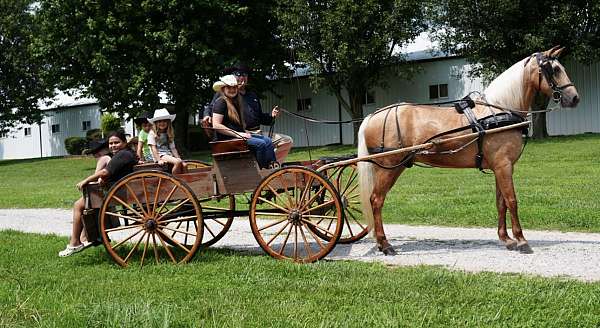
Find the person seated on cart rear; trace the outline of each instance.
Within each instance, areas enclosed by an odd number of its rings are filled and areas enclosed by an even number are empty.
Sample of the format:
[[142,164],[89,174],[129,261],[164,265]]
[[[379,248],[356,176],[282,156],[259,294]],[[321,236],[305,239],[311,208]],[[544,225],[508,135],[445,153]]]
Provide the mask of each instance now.
[[274,149],[271,139],[265,136],[258,134],[253,134],[246,131],[245,126],[243,113],[244,101],[238,91],[237,79],[232,75],[226,75],[213,84],[213,88],[216,92],[220,92],[221,96],[216,100],[213,107],[212,124],[215,131],[216,140],[225,140],[235,138],[244,138],[250,149],[255,153],[257,162],[261,168],[273,167],[277,165]]
[[[134,153],[128,146],[125,134],[122,130],[117,132],[112,132],[108,134],[108,147],[113,156],[106,166],[83,180],[77,184],[77,188],[81,191],[84,186],[91,182],[99,181],[108,186],[113,184],[120,179],[133,171],[133,167],[137,163],[137,159]],[[72,232],[69,243],[63,251],[59,252],[59,257],[65,257],[81,251],[92,244],[91,242],[83,243],[80,238],[83,229],[82,216],[85,208],[83,196],[75,202],[73,209],[73,223]]]

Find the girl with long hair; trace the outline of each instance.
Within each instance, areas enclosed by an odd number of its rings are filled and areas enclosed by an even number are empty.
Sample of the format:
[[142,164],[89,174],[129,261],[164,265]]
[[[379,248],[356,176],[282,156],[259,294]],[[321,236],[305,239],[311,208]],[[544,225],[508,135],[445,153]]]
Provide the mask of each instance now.
[[273,145],[271,139],[263,135],[250,133],[246,129],[244,118],[244,105],[242,96],[238,93],[238,82],[234,75],[226,75],[213,84],[213,88],[216,92],[220,92],[221,96],[215,101],[213,108],[212,121],[213,127],[216,131],[216,136],[217,140],[225,140],[235,138],[243,138],[246,142],[251,150],[255,153],[258,164],[262,168],[272,167],[277,164]]
[[174,132],[172,122],[176,116],[175,114],[171,115],[166,108],[164,108],[155,110],[153,118],[147,120],[153,125],[148,135],[148,141],[147,141],[153,155],[154,161],[161,165],[167,163],[172,165],[172,173],[175,174],[184,172],[186,168],[176,148],[174,141]]

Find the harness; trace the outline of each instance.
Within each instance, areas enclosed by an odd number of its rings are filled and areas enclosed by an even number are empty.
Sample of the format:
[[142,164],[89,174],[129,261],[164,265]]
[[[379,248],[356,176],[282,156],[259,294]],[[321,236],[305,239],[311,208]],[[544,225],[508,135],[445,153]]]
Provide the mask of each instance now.
[[[511,112],[493,113],[488,116],[478,119],[471,109],[475,107],[475,103],[468,95],[462,99],[454,103],[454,108],[459,114],[463,114],[468,119],[469,125],[464,126],[437,134],[428,139],[423,143],[427,143],[442,136],[457,133],[469,129],[478,134],[476,139],[477,143],[477,153],[475,157],[475,166],[481,171],[483,171],[482,165],[483,161],[483,140],[487,130],[523,122],[526,120],[521,116]],[[384,147],[385,139],[385,128],[383,129],[381,142],[379,147],[368,148],[369,154],[374,154],[403,148],[401,135],[398,118],[398,107],[395,107],[396,130],[398,137],[398,148],[394,148]],[[398,164],[388,167],[382,165],[373,161],[369,161],[383,168],[390,169],[396,168],[402,166],[409,168],[413,166],[415,157],[418,152],[414,151],[404,157]],[[432,153],[430,154],[451,154],[463,149],[471,143],[469,143],[457,150]],[[383,126],[386,126],[387,120],[392,108],[390,108],[385,114]],[[522,132],[527,135],[527,128],[523,128]]]

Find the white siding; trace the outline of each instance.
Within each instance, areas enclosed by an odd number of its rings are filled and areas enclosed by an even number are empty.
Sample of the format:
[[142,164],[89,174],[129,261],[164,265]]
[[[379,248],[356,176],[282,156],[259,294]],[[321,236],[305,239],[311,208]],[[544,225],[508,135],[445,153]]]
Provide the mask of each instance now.
[[[566,135],[579,134],[589,132],[600,133],[600,127],[600,63],[586,65],[568,60],[563,63],[568,74],[578,91],[581,101],[576,109],[568,110],[559,110],[547,114],[547,121],[548,133],[551,135]],[[549,107],[555,105],[550,102]]]
[[[38,124],[21,126],[10,132],[8,138],[4,138],[0,139],[0,159],[17,159],[60,156],[67,155],[64,143],[65,138],[74,136],[85,137],[86,131],[82,131],[82,121],[91,121],[91,129],[95,129],[100,128],[100,113],[98,105],[93,104],[91,105],[79,106],[46,111],[47,116],[43,119],[41,127],[41,146],[40,143],[40,130]],[[52,133],[51,128],[52,124],[59,124],[60,128],[60,132],[56,133]],[[24,127],[31,127],[31,136],[24,137]]]

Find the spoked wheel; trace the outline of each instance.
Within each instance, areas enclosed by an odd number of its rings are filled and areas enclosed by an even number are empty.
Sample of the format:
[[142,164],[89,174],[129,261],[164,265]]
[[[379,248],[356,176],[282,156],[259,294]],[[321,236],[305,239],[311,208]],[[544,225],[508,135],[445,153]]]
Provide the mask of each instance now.
[[[308,168],[289,166],[280,169],[272,173],[261,182],[254,192],[250,208],[250,222],[253,234],[260,245],[269,255],[279,259],[288,259],[298,262],[307,263],[319,260],[326,256],[334,247],[342,232],[343,214],[342,202],[334,186],[318,173]],[[326,239],[320,237],[313,231],[319,231]]]
[[212,166],[210,164],[199,160],[185,160],[186,165],[188,170],[191,169],[203,168]]
[[[338,242],[343,244],[352,243],[361,239],[368,234],[368,225],[363,219],[361,209],[358,172],[356,163],[345,166],[333,167],[320,173],[324,173],[337,190],[341,198],[344,211],[344,221],[342,234]],[[313,231],[322,238],[327,239],[329,237],[318,230]]]
[[120,265],[124,267],[135,262],[142,266],[146,263],[153,261],[157,264],[164,261],[176,263],[183,263],[189,261],[200,247],[203,235],[203,220],[201,208],[192,191],[185,183],[169,174],[158,171],[140,171],[129,175],[122,179],[113,186],[106,196],[100,212],[100,229],[104,245],[111,257]]
[[203,215],[204,232],[201,247],[209,247],[221,239],[231,227],[234,217],[231,211],[234,211],[236,204],[234,195],[227,195],[224,199],[214,200],[211,198],[200,199],[199,201],[202,207]]

